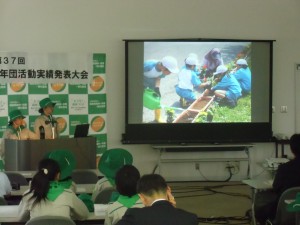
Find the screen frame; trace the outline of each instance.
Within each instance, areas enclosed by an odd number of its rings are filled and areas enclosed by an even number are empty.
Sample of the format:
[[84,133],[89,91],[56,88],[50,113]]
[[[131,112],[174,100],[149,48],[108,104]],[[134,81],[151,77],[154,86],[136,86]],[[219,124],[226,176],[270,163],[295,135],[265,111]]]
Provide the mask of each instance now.
[[[234,143],[267,142],[272,141],[272,100],[273,66],[273,44],[274,40],[236,39],[229,39],[190,38],[186,39],[127,39],[123,40],[125,43],[125,132],[122,136],[122,144],[176,144],[199,143]],[[129,52],[128,43],[133,42],[190,42],[267,42],[270,44],[269,79],[269,101],[268,112],[269,122],[247,123],[215,123],[187,124],[175,124],[161,123],[157,124],[153,123],[149,124],[130,124],[128,120],[129,116],[128,112],[129,98],[128,89],[129,85],[128,56]]]

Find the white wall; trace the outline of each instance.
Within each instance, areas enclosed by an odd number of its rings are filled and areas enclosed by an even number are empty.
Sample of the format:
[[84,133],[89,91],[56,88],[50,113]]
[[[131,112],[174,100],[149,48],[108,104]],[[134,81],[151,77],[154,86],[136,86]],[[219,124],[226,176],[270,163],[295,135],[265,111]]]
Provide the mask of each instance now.
[[[289,136],[295,132],[295,109],[294,64],[300,62],[300,33],[299,26],[300,16],[299,12],[300,6],[300,0],[190,0],[186,1],[178,0],[154,0],[150,1],[140,0],[29,0],[25,1],[11,0],[0,0],[0,51],[56,52],[102,52],[107,54],[107,68],[108,128],[108,148],[121,147],[121,135],[124,131],[124,75],[124,46],[123,39],[154,38],[220,38],[253,39],[271,39],[276,40],[274,47],[274,87],[273,101],[276,111],[273,115],[273,131],[287,134]],[[128,145],[123,147],[130,150],[134,154],[135,164],[143,173],[151,172],[157,162],[158,153],[148,145]],[[274,144],[258,144],[251,152],[253,173],[258,175],[262,170],[257,163],[274,154]],[[203,179],[188,164],[180,167],[181,172],[177,179]],[[203,169],[206,177],[223,179],[223,166],[222,169],[212,170]],[[288,113],[279,113],[280,105],[287,105]],[[172,177],[175,166],[170,171],[166,171],[165,176]],[[224,153],[228,155],[233,153]]]

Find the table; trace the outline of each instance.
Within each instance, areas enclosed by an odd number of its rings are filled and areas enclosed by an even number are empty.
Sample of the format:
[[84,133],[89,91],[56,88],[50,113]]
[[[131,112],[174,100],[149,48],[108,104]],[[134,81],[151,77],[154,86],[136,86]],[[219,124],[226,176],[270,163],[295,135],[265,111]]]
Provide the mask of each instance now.
[[[26,221],[20,221],[20,219],[18,215],[18,205],[10,205],[6,206],[0,206],[0,222],[2,222],[2,224],[21,224],[25,225]],[[77,224],[88,224],[92,222],[103,223],[105,217],[105,213],[108,205],[99,204],[95,204],[94,206],[95,208],[95,212],[90,212],[86,221],[76,221]]]
[[254,211],[255,203],[256,193],[259,191],[270,189],[272,188],[273,180],[271,179],[266,180],[250,179],[249,179],[241,181],[245,184],[246,184],[252,188],[252,208],[251,206],[252,214],[252,221],[253,225],[256,225],[255,210]]

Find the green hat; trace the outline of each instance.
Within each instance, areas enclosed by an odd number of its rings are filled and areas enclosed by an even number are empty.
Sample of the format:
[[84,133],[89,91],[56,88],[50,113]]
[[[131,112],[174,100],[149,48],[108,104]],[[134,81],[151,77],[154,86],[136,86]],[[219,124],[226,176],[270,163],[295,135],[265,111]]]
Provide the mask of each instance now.
[[71,151],[67,150],[55,150],[48,153],[47,153],[45,158],[49,158],[55,160],[59,164],[60,168],[60,180],[62,180],[72,175],[72,173],[76,165],[76,160],[74,155]]
[[101,157],[100,160],[98,167],[99,171],[105,175],[107,177],[111,178],[115,178],[116,173],[119,169],[125,165],[131,165],[133,161],[133,158],[131,154],[127,150],[123,149],[111,149],[106,151],[105,151]]
[[52,102],[50,98],[46,98],[42,99],[39,103],[40,107],[43,108],[51,104],[52,104],[53,108],[54,107],[56,103]]
[[20,110],[14,110],[9,113],[10,121],[10,122],[20,117],[24,119],[26,117],[24,116],[23,116]]

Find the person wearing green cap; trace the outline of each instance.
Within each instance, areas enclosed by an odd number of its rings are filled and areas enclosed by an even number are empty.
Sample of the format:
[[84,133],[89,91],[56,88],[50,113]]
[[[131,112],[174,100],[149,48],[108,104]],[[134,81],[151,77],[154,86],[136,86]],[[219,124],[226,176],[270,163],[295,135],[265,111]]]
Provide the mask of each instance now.
[[59,181],[60,185],[64,186],[65,188],[73,190],[75,194],[76,192],[76,185],[73,181],[71,175],[76,166],[76,159],[74,155],[71,151],[63,149],[58,149],[47,153],[45,157],[46,158],[52,159],[56,161],[59,165],[60,169],[60,177]]
[[61,173],[59,165],[56,161],[52,159],[47,158],[41,160],[39,164],[37,173],[34,176],[31,182],[30,189],[24,194],[20,203],[18,207],[19,217],[20,221],[27,221],[30,215],[30,219],[42,216],[61,216],[73,219],[80,220],[85,220],[88,216],[89,213],[87,208],[84,203],[80,200],[72,190],[66,188],[59,183]]
[[126,150],[125,149],[121,149],[115,148],[117,149],[111,149],[104,152],[100,159],[98,166],[99,171],[105,176],[99,180],[96,184],[92,194],[92,199],[94,200],[99,192],[100,192],[106,188],[111,187],[115,187],[115,176],[118,170],[125,165],[132,165],[133,159],[132,155]]
[[49,98],[44,98],[39,102],[40,108],[38,112],[42,114],[36,118],[34,125],[34,130],[40,139],[55,139],[59,137],[58,126],[56,119],[52,116],[54,109],[55,103]]
[[6,173],[0,171],[0,197],[2,197],[2,198],[6,196],[9,196],[11,194],[12,188],[10,181],[6,174]]
[[117,200],[108,206],[106,213],[104,225],[115,225],[122,217],[125,213],[127,209],[132,207],[139,208],[144,207],[144,206],[139,197],[136,190],[137,183],[140,178],[140,174],[136,167],[130,165],[126,165],[117,171],[115,179],[116,188],[120,195]]
[[33,132],[29,130],[29,129],[25,127],[25,123],[23,119],[26,117],[23,115],[20,110],[14,110],[9,113],[9,115],[10,119],[6,130],[4,131],[3,136],[4,139],[26,140],[31,139],[38,139],[38,136]]

